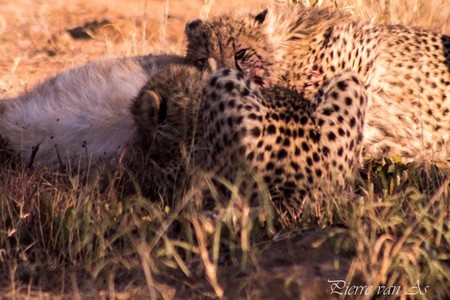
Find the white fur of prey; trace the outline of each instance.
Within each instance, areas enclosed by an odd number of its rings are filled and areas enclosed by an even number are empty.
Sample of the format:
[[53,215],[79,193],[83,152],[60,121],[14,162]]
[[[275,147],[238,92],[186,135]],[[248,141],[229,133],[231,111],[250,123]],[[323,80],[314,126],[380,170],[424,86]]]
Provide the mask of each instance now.
[[86,166],[88,162],[104,160],[113,164],[126,146],[134,144],[136,137],[136,126],[130,111],[131,102],[145,83],[154,75],[172,63],[183,63],[183,58],[175,56],[144,56],[138,57],[107,59],[95,62],[76,68],[67,70],[41,83],[31,90],[15,98],[0,100],[0,136],[6,143],[6,151],[20,154],[24,162],[35,168],[49,167],[56,168],[69,162]]

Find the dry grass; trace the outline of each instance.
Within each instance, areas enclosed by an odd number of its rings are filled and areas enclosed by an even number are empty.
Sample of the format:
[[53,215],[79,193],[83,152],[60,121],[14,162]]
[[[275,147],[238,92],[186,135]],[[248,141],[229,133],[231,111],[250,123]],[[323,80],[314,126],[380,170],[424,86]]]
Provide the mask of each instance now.
[[365,20],[380,24],[401,24],[409,26],[417,26],[427,28],[434,31],[446,34],[450,34],[450,1],[446,0],[427,1],[425,0],[371,0],[346,0],[328,1],[324,0],[323,5],[330,5],[331,2],[342,9],[350,11],[355,15]]
[[[142,191],[145,187],[137,174],[145,170],[131,170],[126,164],[111,172],[106,169],[95,174],[73,170],[65,174],[50,172],[36,173],[24,168],[2,167],[0,174],[0,275],[0,293],[4,298],[59,299],[134,299],[138,298],[193,299],[215,298],[223,295],[229,298],[299,298],[301,294],[309,298],[328,297],[330,287],[328,279],[341,279],[354,284],[378,286],[402,286],[402,293],[420,283],[421,288],[429,286],[425,295],[416,294],[417,298],[442,299],[450,296],[450,218],[449,173],[434,166],[418,166],[388,162],[367,166],[367,172],[352,197],[329,198],[305,208],[302,224],[284,222],[285,228],[272,229],[270,216],[255,215],[246,210],[236,213],[231,206],[223,208],[225,217],[214,221],[206,214],[193,210],[186,202],[171,206],[162,199],[144,197]],[[62,69],[102,57],[167,52],[183,54],[184,45],[182,34],[186,20],[237,8],[241,1],[105,1],[20,0],[0,3],[0,96],[10,96],[30,87],[39,80]],[[427,27],[437,31],[450,33],[450,6],[448,0],[393,0],[379,1],[363,0],[331,1],[304,1],[307,5],[335,5],[374,23],[400,23]],[[94,38],[87,40],[73,40],[65,31],[90,21],[107,19],[111,23],[90,35]],[[259,8],[261,1],[249,1],[248,5]],[[304,231],[299,236],[293,227]]]

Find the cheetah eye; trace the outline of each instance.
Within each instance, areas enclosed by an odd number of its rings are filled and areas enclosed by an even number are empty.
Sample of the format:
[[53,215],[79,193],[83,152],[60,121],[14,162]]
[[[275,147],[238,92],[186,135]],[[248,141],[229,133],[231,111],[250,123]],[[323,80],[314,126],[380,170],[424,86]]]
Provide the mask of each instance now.
[[235,54],[235,60],[237,61],[242,60],[245,56],[248,50],[248,48],[240,50]]

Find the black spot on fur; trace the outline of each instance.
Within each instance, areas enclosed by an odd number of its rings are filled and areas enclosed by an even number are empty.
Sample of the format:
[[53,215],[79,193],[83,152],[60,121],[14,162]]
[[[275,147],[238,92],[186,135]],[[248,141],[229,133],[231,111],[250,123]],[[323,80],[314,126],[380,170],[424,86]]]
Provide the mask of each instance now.
[[303,128],[299,128],[298,131],[298,136],[300,137],[304,137],[305,133],[304,129]]
[[251,134],[255,137],[259,137],[261,134],[261,130],[258,128],[256,127],[251,130]]
[[250,113],[248,117],[249,118],[253,120],[255,120],[259,117],[254,113]]
[[244,97],[248,96],[250,93],[250,91],[246,88],[241,92],[241,96]]
[[275,134],[276,132],[276,127],[272,124],[268,126],[267,130],[268,134]]
[[209,86],[214,87],[218,79],[219,78],[215,77],[211,79],[209,83]]
[[309,132],[309,136],[313,141],[317,143],[319,142],[321,137],[320,133],[316,132],[315,130],[311,129]]
[[249,160],[253,160],[255,154],[253,151],[251,152],[247,155],[247,159]]
[[345,91],[347,89],[348,85],[348,83],[344,81],[339,81],[337,84],[338,88],[342,91]]
[[324,110],[323,108],[323,114],[327,116],[333,115],[331,114],[334,112],[333,109],[329,108],[325,108]]
[[308,144],[306,142],[302,142],[301,146],[302,148],[305,152],[309,152],[310,148]]
[[282,159],[286,157],[287,157],[287,152],[283,149],[281,149],[278,153],[278,159]]
[[[224,87],[227,92],[231,92],[235,87],[233,83],[234,82],[228,81],[225,85]],[[226,71],[225,69],[224,71]]]
[[313,155],[313,160],[316,162],[320,161],[320,157],[317,152],[314,152]]
[[301,125],[305,125],[307,123],[308,119],[306,116],[302,116],[300,119],[300,123]]
[[305,176],[304,175],[304,174],[300,172],[296,174],[295,177],[296,180],[303,180]]
[[225,69],[222,71],[222,75],[225,76],[229,76],[231,74],[231,70],[229,69]]
[[275,170],[275,174],[278,175],[278,176],[283,174],[284,173],[284,169],[280,167],[281,168],[276,168]]
[[321,177],[322,175],[322,170],[320,169],[315,169],[316,176]]
[[336,140],[336,136],[334,132],[330,132],[329,131],[328,136],[329,141],[334,141]]

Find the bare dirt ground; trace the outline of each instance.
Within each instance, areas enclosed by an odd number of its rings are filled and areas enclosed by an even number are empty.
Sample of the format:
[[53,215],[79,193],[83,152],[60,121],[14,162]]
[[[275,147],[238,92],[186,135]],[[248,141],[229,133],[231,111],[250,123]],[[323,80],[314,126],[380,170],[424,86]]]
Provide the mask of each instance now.
[[[67,68],[81,65],[90,61],[107,57],[168,53],[184,54],[184,41],[183,32],[185,23],[189,20],[245,7],[259,8],[270,2],[269,0],[172,0],[74,0],[70,1],[58,0],[0,0],[0,98],[11,97],[32,87],[38,82]],[[252,269],[250,273],[244,275],[234,266],[224,266],[218,273],[228,299],[246,298],[265,299],[328,299],[330,288],[327,279],[344,279],[350,263],[350,256],[334,254],[336,238],[322,242],[329,232],[312,232],[300,234],[268,244],[255,251],[251,259],[258,267]],[[204,276],[191,278],[191,286],[181,285],[174,274],[174,281],[161,284],[159,288],[164,289],[168,298],[200,299],[214,297]],[[100,298],[133,299],[140,297],[146,298],[146,293],[136,293],[126,287],[114,294],[99,292],[86,292],[63,295],[38,291],[25,292],[23,297],[36,298],[63,298],[96,299]],[[84,31],[76,27],[85,25],[89,29]],[[450,32],[450,25],[439,30]],[[141,283],[145,287],[146,283],[143,278]]]
[[[118,0],[113,1],[101,0],[77,0],[73,1],[53,0],[20,0],[16,1],[0,1],[0,96],[4,97],[14,95],[32,86],[46,77],[66,68],[81,65],[89,61],[112,56],[125,56],[145,54],[173,53],[184,54],[184,40],[183,33],[185,22],[212,13],[224,12],[242,7],[259,7],[270,1],[239,1],[235,0],[221,1],[203,1],[199,0],[179,1],[149,0],[136,1]],[[92,39],[72,38],[67,30],[98,21],[102,26],[95,26],[89,33]]]

